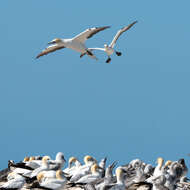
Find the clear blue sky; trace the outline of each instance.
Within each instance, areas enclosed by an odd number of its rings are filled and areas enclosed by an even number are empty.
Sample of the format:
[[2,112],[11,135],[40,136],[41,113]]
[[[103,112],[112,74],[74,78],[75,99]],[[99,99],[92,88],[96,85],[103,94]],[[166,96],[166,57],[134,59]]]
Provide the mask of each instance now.
[[[190,36],[190,30],[189,13],[190,1],[186,0],[182,1],[164,0],[157,1],[147,0],[142,1],[136,0],[131,1],[127,0],[107,1],[98,0],[94,1],[85,0],[81,1],[72,0],[68,1],[31,1],[21,0],[15,1],[7,0],[1,2],[0,11],[1,22],[0,71],[0,117],[1,135],[0,139],[1,155],[0,168],[5,168],[9,159],[17,161],[22,160],[25,155],[42,155],[47,154],[53,157],[58,151],[62,151],[67,159],[73,155],[81,158],[88,153],[99,159],[107,155],[110,162],[116,160],[123,164],[135,158],[140,158],[144,161],[154,163],[158,156],[162,156],[166,159],[175,160],[182,157],[188,160],[190,129],[190,56],[189,52]],[[115,48],[123,53],[122,57],[112,56],[112,64],[105,64],[106,55],[101,52],[95,52],[100,61],[93,60],[87,57],[79,58],[79,54],[67,48],[35,60],[35,56],[46,47],[47,43],[56,37],[65,38],[70,38],[90,27],[98,26],[111,25],[110,29],[103,31],[87,41],[86,46],[91,47],[100,47],[111,41],[117,30],[138,19],[138,24],[122,35]]]

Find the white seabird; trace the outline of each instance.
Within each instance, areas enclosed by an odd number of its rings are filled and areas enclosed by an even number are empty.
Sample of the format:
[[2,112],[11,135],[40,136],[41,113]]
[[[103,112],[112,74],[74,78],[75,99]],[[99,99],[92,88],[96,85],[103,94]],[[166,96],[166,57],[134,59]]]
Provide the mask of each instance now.
[[94,163],[91,167],[91,174],[86,175],[82,177],[77,181],[75,182],[78,183],[91,183],[95,181],[96,181],[96,180],[101,178],[101,174],[102,174],[98,169],[102,170],[102,169],[99,165],[95,163],[95,165]]
[[96,163],[97,163],[96,159],[91,156],[87,155],[84,157],[84,162],[85,164],[77,168],[72,174],[72,176],[70,180],[72,182],[74,182],[78,180],[82,177],[90,173],[91,166]]
[[85,41],[90,38],[97,33],[104,30],[108,28],[110,28],[110,26],[106,26],[102,27],[96,27],[87,29],[73,38],[67,39],[63,39],[57,38],[48,43],[48,44],[52,44],[45,49],[39,54],[35,57],[38,58],[42,56],[50,53],[60,49],[66,48],[70,48],[76,51],[81,53],[82,54],[86,54],[92,58],[93,58],[97,59],[90,50],[89,51],[85,45]]
[[70,157],[68,165],[68,167],[62,171],[66,172],[65,173],[72,175],[74,171],[75,172],[80,166],[81,168],[81,164],[82,165],[76,157]]
[[[121,34],[130,29],[133,25],[137,23],[137,21],[136,21],[132,23],[127,26],[120,29],[116,34],[112,41],[109,45],[105,44],[104,43],[104,48],[88,48],[89,51],[98,50],[100,50],[106,52],[107,56],[108,54],[108,60],[107,58],[106,63],[109,63],[111,60],[110,55],[111,55],[115,52],[117,56],[121,56],[122,53],[114,50],[114,45],[115,47],[116,42],[121,35]],[[82,54],[81,53],[81,57],[86,54],[86,52]]]
[[42,172],[37,175],[37,180],[38,180],[37,184],[36,182],[31,185],[33,186],[30,186],[30,189],[34,188],[51,189],[62,189],[65,185],[67,183],[67,179],[64,177],[63,172],[62,170],[58,170],[56,173],[56,177],[54,178],[49,179],[47,178],[44,179],[44,175],[43,172]]
[[11,180],[9,180],[1,186],[0,185],[0,189],[20,189],[24,186],[25,182],[26,182],[24,177],[20,175],[15,173],[8,174],[12,177],[8,178]]

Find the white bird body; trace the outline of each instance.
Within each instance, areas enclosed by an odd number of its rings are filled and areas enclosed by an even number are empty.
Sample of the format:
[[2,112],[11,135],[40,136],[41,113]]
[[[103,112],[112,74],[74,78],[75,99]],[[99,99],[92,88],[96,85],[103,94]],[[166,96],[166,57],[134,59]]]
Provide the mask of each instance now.
[[118,167],[116,170],[116,176],[117,180],[116,184],[112,187],[111,186],[110,190],[125,190],[126,188],[124,181],[124,176],[122,168]]
[[32,178],[38,175],[39,172],[40,174],[40,172],[49,170],[49,166],[48,159],[49,161],[50,157],[46,156],[44,157],[43,157],[42,161],[42,165],[41,166],[37,168],[32,171],[29,172],[24,175],[24,176]]
[[24,186],[25,182],[26,182],[24,177],[18,174],[14,174],[16,173],[12,174],[13,175],[14,175],[12,179],[10,180],[9,180],[1,186],[0,187],[1,188],[7,188],[5,189],[11,188],[15,188],[16,190],[16,188],[20,189]]
[[87,156],[84,157],[84,162],[85,164],[81,166],[80,166],[73,171],[73,174],[70,180],[71,182],[75,182],[81,178],[82,177],[90,173],[91,166],[95,163],[97,163],[97,161],[92,157],[87,155]]
[[82,166],[81,163],[76,159],[78,158],[72,157],[69,159],[69,166],[65,169],[63,171],[68,174],[71,175],[73,175],[76,170],[77,172],[77,168],[78,169]]
[[97,59],[92,53],[90,50],[89,51],[85,45],[85,41],[90,38],[95,34],[99,32],[108,28],[109,28],[109,26],[105,26],[103,27],[96,27],[87,29],[83,32],[79,34],[73,38],[67,39],[63,39],[57,38],[48,43],[50,44],[54,44],[49,46],[38,55],[37,56],[36,58],[38,58],[44,55],[48,54],[57,50],[65,48],[69,48],[76,51],[81,53],[82,54],[86,54],[92,58]]
[[138,22],[136,21],[132,23],[127,26],[122,28],[117,32],[112,41],[109,45],[105,44],[104,47],[105,48],[89,48],[87,49],[91,51],[96,50],[100,50],[106,52],[107,56],[108,54],[108,58],[106,62],[107,63],[109,63],[111,61],[110,54],[111,56],[114,52],[119,56],[121,56],[121,52],[118,52],[114,50],[114,45],[115,47],[116,42],[121,35],[123,33],[129,29],[135,24]]
[[95,162],[95,164],[91,166],[91,174],[86,175],[82,177],[78,180],[77,179],[76,183],[91,183],[95,181],[96,181],[96,180],[101,178],[101,172],[97,169],[101,169],[100,168]]

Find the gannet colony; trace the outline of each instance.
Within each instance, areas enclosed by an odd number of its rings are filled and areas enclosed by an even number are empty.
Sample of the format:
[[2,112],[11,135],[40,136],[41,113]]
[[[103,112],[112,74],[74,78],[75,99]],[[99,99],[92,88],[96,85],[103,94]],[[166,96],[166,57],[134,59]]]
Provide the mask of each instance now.
[[157,165],[153,166],[150,164],[146,163],[139,159],[135,159],[125,165],[121,165],[114,161],[109,165],[106,162],[107,158],[98,161],[93,157],[87,154],[84,158],[84,163],[82,163],[75,157],[70,157],[67,164],[63,153],[59,151],[56,155],[55,160],[51,159],[50,156],[36,156],[26,157],[20,162],[16,163],[12,160],[8,161],[8,167],[0,172],[0,190],[11,189],[44,189],[51,190],[55,189],[64,190],[105,190],[190,190],[190,182],[188,182],[187,173],[188,169],[183,158],[176,161],[167,160],[165,163],[162,157],[157,158]]

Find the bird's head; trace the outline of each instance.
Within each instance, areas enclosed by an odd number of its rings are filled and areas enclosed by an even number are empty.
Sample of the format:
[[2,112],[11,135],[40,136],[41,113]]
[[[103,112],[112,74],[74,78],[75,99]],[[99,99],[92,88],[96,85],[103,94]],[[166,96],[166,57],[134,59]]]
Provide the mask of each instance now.
[[60,38],[56,38],[51,41],[47,43],[49,44],[56,44],[61,42],[62,40]]
[[104,44],[104,47],[107,48],[109,46],[106,44]]

